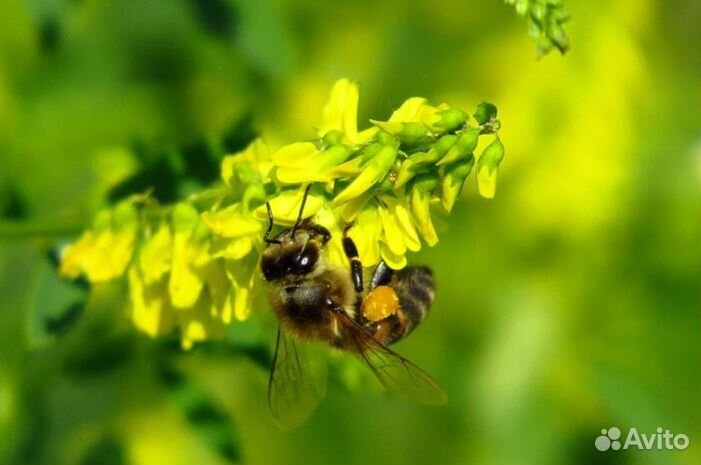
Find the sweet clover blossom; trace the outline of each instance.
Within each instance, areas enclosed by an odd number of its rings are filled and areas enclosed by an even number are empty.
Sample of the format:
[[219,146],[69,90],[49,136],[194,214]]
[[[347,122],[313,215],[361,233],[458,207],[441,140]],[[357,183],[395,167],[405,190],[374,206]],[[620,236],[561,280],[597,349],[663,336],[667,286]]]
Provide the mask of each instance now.
[[149,196],[134,196],[97,215],[92,227],[63,251],[59,273],[68,278],[84,277],[93,284],[126,277],[129,291],[129,314],[135,326],[152,337],[178,329],[185,349],[197,342],[222,334],[226,326],[235,320],[244,320],[250,316],[254,288],[262,282],[257,263],[264,246],[262,239],[268,220],[265,202],[270,202],[276,224],[291,226],[298,216],[306,187],[311,186],[302,216],[326,227],[332,234],[328,259],[337,265],[348,266],[341,242],[343,228],[350,223],[349,233],[357,245],[363,266],[372,267],[382,260],[396,270],[407,265],[407,251],[417,252],[424,243],[433,247],[438,241],[433,217],[450,213],[469,174],[475,169],[479,193],[488,199],[494,196],[498,169],[505,152],[498,135],[499,123],[495,106],[485,103],[479,105],[471,118],[464,112],[445,104],[434,106],[422,98],[409,98],[386,121],[370,120],[371,126],[359,131],[357,127],[358,85],[344,78],[335,84],[322,115],[318,139],[272,148],[259,138],[241,152],[226,156],[221,163],[221,182],[174,205],[161,205]]

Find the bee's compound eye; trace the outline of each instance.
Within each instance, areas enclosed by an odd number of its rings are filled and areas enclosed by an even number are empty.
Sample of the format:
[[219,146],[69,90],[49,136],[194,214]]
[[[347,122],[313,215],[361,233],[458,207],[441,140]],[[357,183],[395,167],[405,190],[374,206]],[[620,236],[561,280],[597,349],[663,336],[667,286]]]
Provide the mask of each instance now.
[[279,262],[273,258],[264,256],[261,261],[261,270],[263,274],[266,281],[272,281],[281,278],[284,273],[280,266]]
[[314,247],[306,247],[297,257],[292,271],[296,274],[306,274],[312,272],[317,262],[319,257],[319,253],[318,248]]

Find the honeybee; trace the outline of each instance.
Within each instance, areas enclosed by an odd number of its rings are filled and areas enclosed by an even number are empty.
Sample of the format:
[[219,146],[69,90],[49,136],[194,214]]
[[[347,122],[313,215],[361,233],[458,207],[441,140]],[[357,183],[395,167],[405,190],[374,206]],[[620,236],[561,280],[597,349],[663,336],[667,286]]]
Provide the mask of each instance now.
[[273,364],[269,379],[268,401],[271,412],[278,425],[285,429],[299,426],[312,413],[325,394],[326,378],[325,363],[312,343],[317,342],[355,354],[366,364],[388,390],[427,404],[441,404],[446,402],[446,394],[427,373],[388,347],[408,335],[426,318],[434,298],[435,288],[431,271],[424,267],[408,267],[395,272],[382,261],[366,278],[355,243],[347,234],[350,225],[344,228],[342,240],[344,251],[351,264],[350,270],[330,264],[326,257],[325,248],[332,237],[326,228],[302,217],[309,189],[307,185],[296,223],[270,238],[274,223],[272,208],[267,204],[269,223],[264,239],[266,246],[261,259],[261,271],[269,286],[269,299],[279,323]]

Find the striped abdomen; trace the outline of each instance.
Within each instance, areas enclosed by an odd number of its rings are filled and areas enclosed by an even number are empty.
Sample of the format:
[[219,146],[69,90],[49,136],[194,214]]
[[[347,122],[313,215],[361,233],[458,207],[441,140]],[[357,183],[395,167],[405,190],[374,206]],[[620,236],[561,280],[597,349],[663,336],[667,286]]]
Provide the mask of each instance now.
[[425,319],[429,312],[435,296],[435,285],[431,271],[426,267],[408,267],[398,271],[394,271],[388,284],[395,292],[398,298],[399,307],[396,313],[375,324],[373,330],[375,338],[388,345],[398,341],[409,334]]

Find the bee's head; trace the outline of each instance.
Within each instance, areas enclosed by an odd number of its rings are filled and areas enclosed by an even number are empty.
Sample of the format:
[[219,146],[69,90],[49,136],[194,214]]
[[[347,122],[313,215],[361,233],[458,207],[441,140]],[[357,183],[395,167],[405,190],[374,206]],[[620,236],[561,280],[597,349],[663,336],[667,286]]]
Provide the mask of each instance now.
[[302,276],[313,272],[319,263],[321,250],[325,243],[325,238],[311,229],[304,228],[288,229],[281,232],[275,239],[269,243],[262,256],[261,267],[265,280],[274,281],[290,275]]
[[274,225],[273,213],[270,203],[266,202],[269,224],[263,239],[267,246],[262,256],[261,267],[265,280],[270,281],[278,280],[290,275],[302,276],[311,273],[316,269],[321,257],[321,250],[331,238],[330,232],[322,226],[313,223],[310,218],[303,219],[304,208],[311,187],[311,183],[305,189],[298,217],[293,227],[283,230],[273,239],[268,239]]

